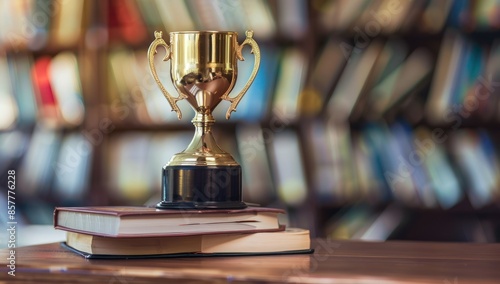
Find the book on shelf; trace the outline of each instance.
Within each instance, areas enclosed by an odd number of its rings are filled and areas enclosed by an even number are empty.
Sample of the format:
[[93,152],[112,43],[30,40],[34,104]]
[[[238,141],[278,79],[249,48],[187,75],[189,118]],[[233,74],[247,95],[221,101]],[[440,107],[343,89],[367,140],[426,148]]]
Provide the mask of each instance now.
[[437,33],[442,30],[445,24],[451,9],[453,2],[452,0],[445,0],[443,1],[429,1],[426,7],[422,12],[420,20],[419,30],[428,33]]
[[32,80],[34,87],[38,105],[38,109],[40,117],[49,125],[56,125],[59,121],[60,115],[58,102],[54,93],[50,80],[49,67],[50,69],[51,58],[47,56],[43,56],[35,61],[31,70]]
[[[456,80],[453,85],[452,94],[449,102],[449,106],[454,106],[458,104],[465,104],[465,95],[470,91],[474,91],[473,87],[476,80],[478,79],[482,72],[484,63],[485,56],[484,55],[485,51],[477,42],[467,42],[465,48],[465,52],[461,58],[460,61],[455,79]],[[461,107],[465,109],[465,105]],[[466,110],[470,107],[468,105]]]
[[299,104],[298,104],[300,95],[306,75],[306,71],[308,67],[308,61],[302,51],[297,48],[293,47],[283,51],[279,66],[279,73],[277,80],[275,92],[272,103],[272,112],[274,116],[286,121],[292,121],[298,118],[299,114]]
[[400,164],[404,164],[406,156],[399,148],[397,140],[392,138],[388,126],[384,124],[372,124],[363,129],[368,145],[373,151],[373,156],[374,162],[373,166],[376,171],[378,176],[383,180],[385,185],[383,189],[382,198],[384,200],[394,199],[408,204],[414,201],[413,197],[415,196],[413,182],[410,176],[406,174],[407,172],[400,173]]
[[14,98],[16,102],[18,110],[17,120],[16,122],[18,126],[30,125],[35,122],[38,110],[37,107],[31,78],[26,74],[30,74],[30,70],[33,60],[33,56],[12,55],[7,57],[7,61],[9,69],[9,75],[11,82],[12,90],[15,90]]
[[406,216],[404,211],[397,204],[390,204],[379,212],[370,206],[362,205],[355,205],[347,209],[343,209],[332,217],[326,224],[325,228],[327,236],[336,239],[346,239],[370,241],[387,241],[405,222]]
[[275,19],[271,9],[271,4],[267,1],[259,0],[261,1],[241,1],[242,9],[247,16],[245,17],[247,22],[246,25],[256,31],[260,31],[254,36],[258,39],[268,40],[274,38],[277,29]]
[[[224,17],[223,13],[225,9],[231,9],[232,4],[225,1],[212,1],[208,2],[201,0],[189,0],[185,2],[189,8],[189,9],[193,11],[193,20],[198,27],[203,27],[208,30],[227,30],[229,27],[227,22]],[[239,1],[234,1],[235,4]]]
[[0,130],[5,130],[13,128],[17,120],[19,115],[19,111],[15,96],[13,91],[14,87],[11,83],[9,71],[9,67],[7,59],[3,54],[0,54],[0,73]]
[[478,101],[478,107],[472,115],[474,118],[479,117],[484,120],[489,121],[495,118],[499,109],[500,95],[500,88],[498,88],[500,76],[500,42],[497,38],[491,45],[485,67],[483,72],[476,82],[472,92],[470,90],[464,101],[473,100]]
[[61,52],[52,58],[48,71],[49,78],[56,100],[58,101],[61,118],[65,125],[72,126],[80,125],[83,121],[85,116],[85,109],[82,94],[82,89],[80,80],[80,76],[77,57],[72,52]]
[[416,94],[421,88],[423,86],[427,85],[428,79],[432,69],[433,63],[428,51],[424,48],[418,48],[414,51],[413,51],[403,63],[395,69],[395,76],[391,73],[388,77],[394,76],[394,84],[390,93],[380,104],[376,103],[375,105],[375,112],[382,114],[387,113],[389,109],[393,108],[397,105],[399,105],[407,98],[413,94]]
[[326,1],[318,8],[319,12],[319,19],[320,27],[328,31],[339,31],[346,30],[352,25],[356,18],[360,16],[362,10],[366,5],[368,1],[364,0],[362,1]]
[[[434,186],[431,186],[431,182],[426,171],[426,162],[431,160],[424,158],[431,154],[431,151],[435,151],[434,145],[429,143],[426,136],[417,138],[422,140],[416,140],[414,131],[408,123],[398,122],[390,126],[391,134],[396,143],[395,147],[399,148],[400,155],[395,157],[395,164],[399,166],[394,169],[390,178],[389,174],[385,176],[393,182],[393,186],[402,180],[407,179],[412,181],[412,191],[415,193],[412,199],[418,200],[420,206],[430,208],[435,207],[437,203]],[[427,160],[420,163],[415,163],[420,158]],[[446,166],[446,160],[443,160],[444,166]]]
[[[443,146],[433,140],[431,131],[422,127],[420,127],[412,131],[416,144],[414,147],[416,155],[412,155],[410,162],[417,159],[422,158],[422,163],[426,170],[428,186],[432,189],[436,199],[441,207],[446,209],[454,206],[461,200],[463,195],[461,188],[460,180]],[[416,158],[417,155],[421,157]]]
[[342,121],[347,120],[353,111],[355,104],[372,80],[374,70],[377,60],[384,45],[379,41],[373,41],[367,48],[360,53],[353,51],[336,86],[327,104],[327,111],[335,120]]
[[139,238],[114,238],[71,232],[67,232],[66,245],[89,258],[103,256],[120,258],[120,257],[143,256],[163,256],[174,255],[186,256],[195,255],[204,256],[208,255],[263,254],[269,254],[310,252],[310,234],[308,230],[295,228],[291,228],[276,232],[240,233],[234,233],[174,236]]
[[332,159],[333,165],[332,175],[334,176],[335,182],[331,187],[334,195],[337,201],[344,200],[351,200],[356,195],[357,185],[356,186],[357,179],[354,174],[353,166],[351,140],[351,133],[350,129],[346,123],[338,123],[331,121],[326,126],[326,139],[330,146],[330,151]]
[[359,193],[359,198],[363,200],[371,200],[375,202],[382,200],[384,191],[385,183],[383,177],[378,174],[378,168],[375,166],[377,162],[374,158],[374,150],[369,145],[365,133],[361,132],[356,132],[351,134],[352,152],[352,158],[354,166],[355,176],[357,180],[357,189]]
[[302,115],[310,116],[320,114],[324,107],[327,100],[328,100],[333,88],[337,82],[350,56],[351,50],[347,50],[343,48],[338,48],[343,46],[344,42],[339,38],[330,38],[321,49],[315,61],[311,66],[311,70],[303,90],[300,95],[299,100],[299,107]]
[[243,199],[249,202],[260,204],[267,204],[277,197],[273,187],[273,181],[267,154],[267,147],[263,131],[260,125],[253,124],[247,125],[239,125],[236,130],[236,138],[241,159],[240,159],[243,172]]
[[308,20],[308,5],[307,1],[295,0],[278,0],[277,5],[277,23],[279,32],[282,37],[298,40],[305,36],[308,30],[309,21]]
[[395,85],[399,72],[399,67],[404,63],[408,53],[408,48],[404,41],[397,39],[391,39],[386,42],[375,63],[373,74],[371,76],[371,83],[367,87],[367,91],[362,93],[360,97],[356,102],[350,116],[350,119],[355,121],[360,119],[363,116],[368,117],[369,120],[381,115],[376,110],[376,105],[388,100]]
[[142,207],[126,206],[122,207],[112,206],[102,206],[100,207],[56,207],[54,211],[54,228],[62,230],[104,236],[121,238],[126,237],[144,237],[178,235],[188,235],[230,232],[244,232],[279,231],[285,229],[279,225],[278,215],[285,212],[279,209],[259,207],[248,207],[244,209],[232,210],[160,210],[149,207]]
[[448,30],[445,33],[441,44],[435,71],[433,77],[426,108],[428,118],[433,122],[442,122],[444,115],[447,110],[452,93],[452,90],[460,60],[463,56],[466,41],[461,35],[454,31]]
[[352,153],[351,140],[351,133],[347,123],[327,123],[318,120],[307,125],[304,130],[305,139],[305,146],[312,151],[305,157],[310,160],[308,166],[311,177],[311,187],[314,192],[319,203],[340,203],[351,199],[355,194],[358,179],[354,176],[355,172]]
[[13,130],[9,131],[0,131],[0,171],[6,172],[14,167],[19,164],[23,157],[23,154],[26,150],[29,144],[29,140],[30,136],[24,132],[17,130]]
[[[136,1],[137,7],[145,24],[148,28],[149,34],[152,34],[154,30],[157,30],[165,27],[167,25],[163,22],[161,14],[163,10],[160,5],[164,2],[160,1],[157,5],[156,1]],[[170,3],[175,2],[173,1],[169,1]]]
[[[160,165],[156,169],[152,168],[152,163],[156,161],[150,158],[150,154],[153,146],[157,153],[161,152],[156,148],[157,144],[152,142],[152,135],[142,135],[136,132],[127,132],[122,134],[117,135],[110,140],[109,149],[107,149],[107,165],[108,169],[107,178],[111,193],[116,197],[126,202],[139,202],[148,198],[152,193],[154,180],[151,175],[152,171],[157,174],[161,171]],[[168,161],[163,154],[157,154],[165,159],[164,164]],[[160,180],[159,175],[156,180]]]
[[309,157],[311,181],[311,187],[315,194],[317,199],[322,202],[329,203],[336,199],[334,189],[338,188],[339,180],[338,170],[342,167],[336,167],[334,159],[334,153],[337,151],[333,147],[332,143],[328,143],[327,132],[327,125],[322,121],[318,120],[311,123],[305,127],[305,146],[309,149],[311,149]]
[[467,195],[472,206],[478,208],[488,205],[498,194],[499,182],[498,178],[499,172],[499,164],[497,158],[497,154],[493,142],[489,136],[485,131],[476,131],[463,129],[453,133],[452,146],[452,153],[456,160],[459,167],[462,171],[467,185]]
[[[52,15],[53,21],[48,25],[51,38],[48,40],[55,42],[60,46],[69,47],[76,46],[84,33],[83,31],[85,27],[86,20],[89,16],[91,5],[90,1],[51,1],[54,6]],[[50,1],[36,1],[39,2],[44,2],[48,3]],[[43,13],[42,9],[39,13]]]
[[297,206],[301,204],[306,200],[307,194],[307,184],[300,145],[300,141],[297,132],[292,130],[286,130],[275,133],[270,145],[271,159],[271,165],[272,171],[275,176],[277,193],[280,199],[286,204],[290,206]]
[[143,20],[136,2],[129,0],[120,2],[114,1],[108,1],[108,11],[107,15],[108,19],[108,27],[110,39],[113,40],[123,41],[129,44],[139,44],[146,40],[148,35],[145,22]]
[[[189,12],[190,7],[188,5],[187,1],[177,0],[171,1],[140,1],[142,6],[155,6],[160,16],[160,18],[167,32],[170,32],[186,30],[196,30],[195,24],[193,18]],[[143,18],[146,19],[146,15],[143,15]],[[203,5],[204,7],[208,5]]]
[[450,13],[447,19],[447,26],[455,27],[459,28],[460,27],[464,27],[468,24],[470,23],[471,16],[471,12],[470,12],[473,8],[471,7],[471,3],[468,1],[460,0],[458,1],[454,1],[451,7]]
[[52,181],[56,168],[51,166],[56,164],[58,154],[61,143],[61,133],[53,129],[44,126],[40,124],[35,127],[31,136],[22,161],[21,161],[18,172],[25,177],[19,181],[19,188],[24,188],[20,193],[27,198],[34,198],[48,195],[51,189]]
[[57,196],[57,199],[63,202],[79,203],[82,198],[85,198],[90,183],[89,179],[91,172],[91,166],[94,150],[91,143],[80,133],[68,133],[61,141],[59,153],[54,164],[53,191]]

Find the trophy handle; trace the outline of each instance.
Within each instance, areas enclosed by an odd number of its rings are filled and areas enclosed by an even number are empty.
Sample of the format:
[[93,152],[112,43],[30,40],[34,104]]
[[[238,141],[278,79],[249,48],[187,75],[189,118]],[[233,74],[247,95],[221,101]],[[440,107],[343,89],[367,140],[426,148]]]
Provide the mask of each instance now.
[[171,53],[170,48],[164,40],[163,40],[161,31],[154,31],[155,40],[150,44],[148,51],[148,56],[149,66],[152,74],[155,80],[159,87],[171,106],[172,110],[176,112],[178,119],[182,119],[182,113],[177,105],[177,101],[181,100],[185,97],[180,96],[174,97],[168,93],[168,92],[160,81],[158,76],[156,70],[154,63],[154,56],[157,52],[157,47],[160,46],[164,47],[167,53],[161,61],[166,61],[170,59]]
[[242,55],[242,51],[243,47],[248,44],[252,47],[251,51],[254,55],[255,60],[254,63],[254,67],[251,74],[249,79],[243,88],[238,95],[232,98],[229,97],[229,94],[227,94],[222,98],[232,103],[231,104],[227,111],[226,115],[226,119],[229,119],[232,112],[237,110],[236,108],[240,101],[247,91],[253,82],[255,78],[260,65],[260,48],[256,42],[253,38],[253,30],[248,30],[244,33],[246,34],[246,38],[241,45],[238,45],[236,51],[236,55],[239,60],[244,61],[244,59]]

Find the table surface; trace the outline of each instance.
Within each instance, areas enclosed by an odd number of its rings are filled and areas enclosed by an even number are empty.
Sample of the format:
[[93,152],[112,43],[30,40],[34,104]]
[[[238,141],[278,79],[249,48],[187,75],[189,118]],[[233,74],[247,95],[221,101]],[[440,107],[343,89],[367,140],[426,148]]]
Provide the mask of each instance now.
[[213,257],[116,260],[87,260],[63,248],[57,243],[16,248],[16,277],[8,275],[7,260],[9,250],[0,250],[0,282],[7,280],[23,280],[27,282],[54,283],[171,283],[165,280],[177,280],[172,282],[204,283],[248,282],[273,283],[291,282],[302,283],[429,283],[452,284],[475,283],[500,283],[500,244],[401,242],[391,241],[385,242],[332,241],[317,239],[312,241],[312,246],[315,250],[315,254],[232,257]]

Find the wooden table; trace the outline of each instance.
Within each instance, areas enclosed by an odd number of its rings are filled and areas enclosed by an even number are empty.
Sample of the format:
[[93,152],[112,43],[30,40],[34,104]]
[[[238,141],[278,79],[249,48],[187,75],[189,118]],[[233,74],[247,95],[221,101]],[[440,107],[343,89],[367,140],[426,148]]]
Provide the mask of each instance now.
[[14,280],[41,283],[99,283],[120,284],[143,283],[201,283],[254,282],[267,283],[286,282],[309,283],[429,283],[452,284],[477,283],[500,283],[500,244],[444,243],[329,241],[328,241],[319,239],[312,242],[315,253],[310,255],[290,255],[235,257],[219,257],[124,260],[87,260],[62,248],[58,243],[16,248],[16,268],[15,277],[8,275],[7,259],[9,255],[7,250],[0,251],[0,282]]

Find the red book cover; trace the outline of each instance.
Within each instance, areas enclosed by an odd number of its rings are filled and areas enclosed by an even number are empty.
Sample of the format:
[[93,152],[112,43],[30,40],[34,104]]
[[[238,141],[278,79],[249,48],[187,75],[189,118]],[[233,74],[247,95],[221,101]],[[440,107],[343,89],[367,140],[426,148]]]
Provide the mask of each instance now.
[[39,106],[40,115],[44,119],[57,120],[58,116],[58,103],[50,83],[49,68],[51,62],[51,58],[45,56],[36,60],[32,68],[31,72],[33,85],[37,98],[37,102]]
[[148,35],[147,30],[135,2],[128,0],[118,1],[114,0],[109,2],[108,13],[108,25],[112,38],[116,38],[132,44],[138,44],[144,41]]

